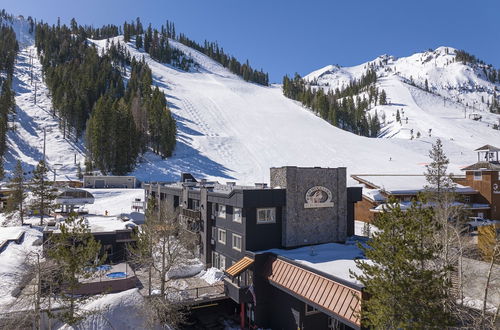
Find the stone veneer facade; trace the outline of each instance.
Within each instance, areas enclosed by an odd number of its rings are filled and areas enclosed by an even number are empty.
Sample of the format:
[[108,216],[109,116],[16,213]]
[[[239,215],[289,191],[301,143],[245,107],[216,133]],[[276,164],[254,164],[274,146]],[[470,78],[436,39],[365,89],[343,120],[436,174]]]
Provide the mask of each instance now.
[[[270,178],[271,188],[286,188],[286,206],[283,211],[282,243],[284,247],[291,247],[332,242],[344,242],[347,236],[347,199],[346,176],[346,168],[312,168],[283,167],[270,169]],[[331,192],[333,205],[328,207],[305,207],[306,202],[306,194],[308,190],[316,186],[326,188]]]

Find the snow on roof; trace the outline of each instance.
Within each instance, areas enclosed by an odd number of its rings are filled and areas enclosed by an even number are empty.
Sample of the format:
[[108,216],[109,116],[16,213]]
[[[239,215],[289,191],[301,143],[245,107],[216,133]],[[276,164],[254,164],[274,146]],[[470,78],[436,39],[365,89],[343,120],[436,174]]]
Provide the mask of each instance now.
[[13,240],[17,239],[22,232],[26,231],[26,227],[0,227],[0,242],[1,242],[9,240]]
[[385,196],[383,196],[380,189],[375,189],[363,188],[362,193],[365,196],[374,201],[381,201],[381,202],[386,200]]
[[96,232],[109,232],[119,230],[123,230],[128,229],[126,225],[133,223],[132,221],[125,221],[125,222],[120,219],[116,217],[96,216],[87,216],[86,218],[88,221],[89,227],[93,233]]
[[26,232],[24,239],[20,244],[10,244],[0,255],[0,310],[5,311],[10,307],[6,305],[15,299],[11,294],[12,290],[14,290],[25,270],[22,267],[27,257],[28,253],[33,252],[40,253],[43,247],[33,245],[34,241],[41,237],[42,233],[35,229],[24,227],[2,227],[0,230],[4,238],[22,230]]
[[355,284],[361,284],[350,276],[350,270],[360,274],[361,270],[355,264],[355,259],[364,258],[362,251],[355,245],[332,243],[323,244],[310,246],[287,250],[279,249],[272,249],[260,252],[258,253],[270,252],[289,259],[313,269]]
[[[389,193],[395,195],[414,195],[423,190],[428,183],[424,175],[402,174],[388,174],[386,175],[353,175],[353,178],[357,178]],[[474,193],[477,191],[470,187],[456,184],[455,192],[460,193]],[[363,194],[365,194],[366,187],[363,190]]]
[[[470,204],[458,202],[454,202],[449,205],[452,206],[463,206],[466,210],[477,209],[489,209],[491,205],[487,204],[480,204],[478,203]],[[392,204],[392,208],[399,204],[400,209],[403,210],[407,210],[411,207],[412,203],[411,201],[403,201],[396,204]],[[376,212],[380,212],[386,210],[388,207],[389,203],[384,203],[379,205],[373,209],[372,210]],[[436,204],[434,203],[427,203],[422,207],[432,207]]]
[[498,148],[494,146],[488,144],[486,145],[485,145],[481,147],[474,150],[475,151],[500,151],[500,148]]

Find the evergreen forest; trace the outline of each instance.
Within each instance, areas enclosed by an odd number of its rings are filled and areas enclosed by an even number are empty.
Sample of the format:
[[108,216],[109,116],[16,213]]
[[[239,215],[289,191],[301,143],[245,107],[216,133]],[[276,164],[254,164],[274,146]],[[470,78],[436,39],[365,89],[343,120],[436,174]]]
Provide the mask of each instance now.
[[[70,27],[58,24],[54,26],[42,23],[37,24],[35,41],[42,66],[46,83],[52,95],[54,115],[58,117],[65,136],[76,140],[86,133],[85,141],[88,153],[87,170],[99,170],[105,173],[124,174],[133,170],[139,155],[149,149],[163,157],[167,157],[172,154],[175,144],[176,124],[166,104],[164,93],[152,88],[152,73],[145,61],[132,58],[120,45],[110,44],[106,53],[98,54],[97,48],[87,40],[89,33],[98,33],[110,36],[119,30],[109,26],[99,29],[80,27],[73,19]],[[130,77],[125,87],[124,81],[126,69],[130,67]]]
[[12,82],[16,55],[19,49],[15,34],[12,28],[4,25],[0,25],[0,106],[0,178],[4,177],[4,157],[7,150],[7,134],[9,127],[9,115],[15,114],[15,105],[14,92],[12,89]]
[[326,92],[322,87],[318,86],[313,82],[309,83],[302,78],[296,73],[293,79],[286,76],[283,79],[283,94],[288,98],[299,101],[305,106],[311,109],[319,116],[333,125],[356,134],[369,137],[377,137],[380,132],[381,126],[377,113],[372,116],[368,111],[371,106],[378,104],[382,105],[387,103],[385,91],[374,87],[377,80],[376,71],[370,68],[359,79],[352,81],[349,85],[340,89],[330,90]]
[[241,77],[246,81],[253,82],[265,86],[269,85],[269,75],[262,70],[257,70],[251,67],[248,60],[243,64],[234,57],[224,52],[223,48],[219,46],[217,42],[209,42],[205,40],[202,45],[182,34],[177,34],[174,23],[167,21],[166,24],[161,26],[160,31],[151,27],[151,25],[145,30],[139,18],[134,22],[125,22],[123,27],[124,39],[127,42],[131,41],[131,36],[136,36],[135,41],[137,48],[142,48],[156,60],[164,63],[168,63],[181,69],[187,71],[193,63],[191,59],[186,57],[183,53],[175,48],[170,46],[168,39],[173,39],[206,55],[212,59],[218,62],[235,74]]

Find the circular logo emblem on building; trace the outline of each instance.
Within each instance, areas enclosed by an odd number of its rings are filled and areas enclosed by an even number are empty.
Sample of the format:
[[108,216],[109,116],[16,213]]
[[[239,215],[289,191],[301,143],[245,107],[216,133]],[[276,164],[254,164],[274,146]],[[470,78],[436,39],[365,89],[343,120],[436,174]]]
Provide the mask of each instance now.
[[498,183],[494,183],[493,186],[493,192],[496,194],[500,194],[500,183],[496,182]]
[[332,207],[335,205],[332,201],[332,194],[330,190],[325,187],[321,186],[314,186],[307,191],[305,197],[306,202],[304,205],[305,208],[315,208],[328,207]]

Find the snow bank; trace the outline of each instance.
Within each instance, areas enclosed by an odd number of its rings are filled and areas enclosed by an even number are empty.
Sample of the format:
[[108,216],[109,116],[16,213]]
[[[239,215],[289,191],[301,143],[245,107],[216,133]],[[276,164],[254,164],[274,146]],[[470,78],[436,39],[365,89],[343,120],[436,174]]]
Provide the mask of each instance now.
[[14,227],[10,228],[0,228],[1,237],[10,237],[15,234],[17,234],[21,231],[25,231],[25,235],[21,244],[11,243],[8,244],[0,255],[0,310],[5,310],[8,303],[12,302],[14,298],[11,295],[12,290],[14,290],[18,284],[21,278],[26,272],[23,266],[27,257],[30,252],[39,253],[41,254],[42,250],[41,246],[33,246],[33,242],[42,237],[42,233],[40,231],[26,227]]
[[225,276],[223,272],[215,267],[212,267],[200,273],[200,278],[204,280],[211,285],[212,285],[218,282],[222,281]]
[[204,268],[204,264],[198,259],[192,259],[187,261],[173,267],[167,274],[167,278],[172,279],[177,278],[181,278],[190,277],[195,275],[201,272]]
[[82,306],[82,309],[86,311],[96,311],[96,314],[90,316],[74,327],[68,325],[64,325],[59,329],[93,329],[108,330],[121,329],[125,330],[130,329],[146,329],[146,324],[143,309],[144,299],[137,288],[117,293],[105,295]]

